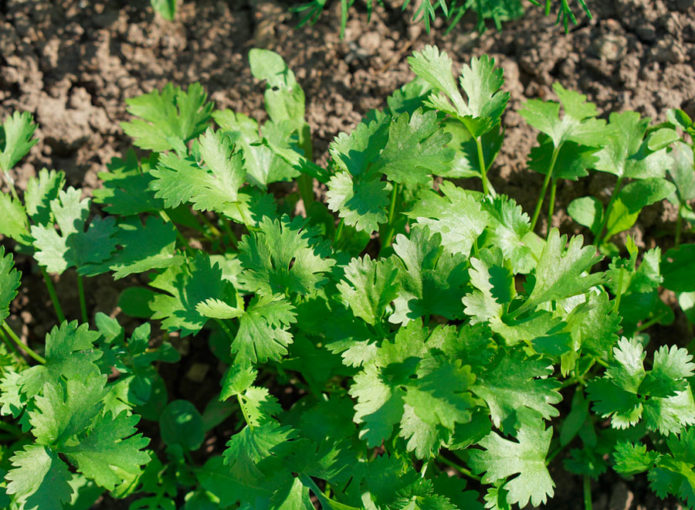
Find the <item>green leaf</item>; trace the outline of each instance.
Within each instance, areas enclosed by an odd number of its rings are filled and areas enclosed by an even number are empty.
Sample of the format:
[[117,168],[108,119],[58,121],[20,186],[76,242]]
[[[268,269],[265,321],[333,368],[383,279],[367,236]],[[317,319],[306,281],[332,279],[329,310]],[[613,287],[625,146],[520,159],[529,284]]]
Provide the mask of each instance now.
[[186,400],[175,400],[168,403],[159,419],[160,432],[162,439],[167,446],[180,446],[185,451],[195,451],[201,446],[205,436],[203,425],[203,421],[202,417],[193,404]]
[[584,238],[580,235],[573,237],[567,244],[567,236],[560,236],[558,229],[552,229],[549,235],[535,270],[536,281],[527,300],[520,308],[515,311],[516,315],[534,308],[540,304],[550,301],[567,298],[583,293],[602,282],[605,277],[602,273],[587,274],[595,263],[600,259],[593,246],[582,246]]
[[0,193],[0,216],[4,219],[0,225],[0,234],[13,239],[21,244],[31,244],[32,240],[28,230],[28,224],[26,211],[20,201],[14,199],[8,194]]
[[528,274],[535,266],[536,260],[532,248],[531,238],[536,235],[531,230],[529,217],[517,203],[505,195],[498,195],[492,198],[487,197],[482,203],[483,208],[488,214],[487,241],[488,245],[498,247],[502,252],[506,260],[510,261],[514,273]]
[[656,352],[651,371],[645,371],[643,362],[646,355],[643,346],[635,340],[629,340],[622,338],[614,350],[615,359],[608,368],[603,378],[591,381],[587,387],[590,398],[594,401],[593,410],[603,417],[610,417],[613,428],[625,428],[636,424],[643,418],[648,429],[657,430],[663,434],[678,433],[687,425],[695,423],[695,402],[686,379],[692,375],[695,365],[691,363],[692,357],[683,349],[664,347]]
[[1,149],[0,156],[0,169],[6,172],[13,168],[29,151],[39,140],[32,138],[36,126],[30,113],[16,111],[11,115],[7,116],[0,127],[0,145]]
[[660,178],[664,176],[671,163],[665,148],[655,152],[649,149],[644,138],[648,128],[649,118],[642,119],[637,112],[623,112],[621,113],[611,113],[609,120],[609,130],[605,134],[604,147],[596,153],[598,160],[594,167],[597,170],[614,174],[619,177],[641,179],[653,177]]
[[221,299],[225,301],[232,291],[230,284],[222,279],[222,270],[218,264],[213,264],[208,255],[199,251],[193,258],[188,258],[184,264],[169,267],[162,273],[154,278],[150,285],[168,294],[157,294],[148,306],[153,312],[152,319],[163,319],[162,323],[163,327],[170,331],[180,330],[183,336],[197,333],[209,320],[198,311],[197,305],[211,298]]
[[118,280],[134,273],[144,273],[150,270],[166,268],[181,262],[181,257],[175,254],[176,232],[175,226],[168,222],[164,222],[161,218],[152,216],[145,216],[143,225],[139,218],[130,218],[121,222],[113,238],[119,249],[107,260],[97,265],[85,265],[77,271],[83,274],[93,275],[113,270],[113,277]]
[[[55,218],[55,224],[31,226],[31,235],[35,238],[34,245],[37,251],[35,257],[39,264],[43,265],[48,272],[60,274],[70,267],[81,267],[87,264],[101,263],[109,257],[115,248],[115,241],[113,237],[115,220],[111,216],[104,219],[96,217],[88,224],[89,211],[90,207],[88,199],[80,200],[81,192],[71,187],[64,191],[60,191],[57,199],[52,200],[50,204],[51,211]],[[60,232],[56,231],[56,225]]]
[[404,323],[410,320],[425,316],[437,315],[451,320],[463,318],[463,312],[459,303],[465,292],[468,281],[466,258],[446,252],[442,249],[441,236],[437,234],[431,235],[427,227],[414,226],[411,230],[409,238],[401,234],[397,236],[393,248],[403,264],[403,271],[399,271],[400,281],[398,296],[394,303],[395,310],[389,321]]
[[271,119],[275,122],[290,120],[300,125],[304,123],[305,103],[304,92],[297,82],[294,73],[289,69],[280,55],[272,51],[263,49],[254,48],[249,51],[249,62],[253,76],[257,79],[267,81],[265,95],[266,109]]
[[176,15],[176,6],[177,0],[150,0],[152,5],[153,9],[165,19],[169,21],[173,21]]
[[476,138],[489,131],[498,124],[509,99],[509,93],[500,91],[504,81],[502,69],[495,67],[495,60],[485,55],[479,58],[472,58],[470,64],[463,65],[459,80],[461,86],[466,94],[467,100],[463,99],[451,72],[452,62],[445,52],[440,52],[435,46],[426,46],[422,51],[416,52],[408,59],[411,69],[417,76],[426,81],[437,95],[430,96],[429,105],[434,108],[459,117],[472,136]]
[[241,153],[233,154],[230,140],[220,133],[209,129],[199,139],[201,157],[206,167],[200,166],[190,157],[182,158],[172,153],[165,154],[160,157],[158,166],[151,173],[155,178],[150,185],[155,192],[155,197],[163,200],[166,207],[173,208],[183,203],[191,203],[196,210],[209,210],[224,214],[231,208],[239,201],[238,191],[245,178]]
[[21,372],[20,379],[22,390],[27,396],[32,397],[39,393],[46,385],[63,378],[69,380],[98,379],[100,372],[98,367],[95,363],[103,354],[95,348],[94,344],[99,337],[98,333],[90,331],[87,324],[78,325],[77,321],[64,322],[50,331],[46,337],[45,344],[45,353],[46,363],[42,365],[36,365]]
[[[485,450],[470,450],[469,455],[469,464],[475,473],[484,473],[482,480],[485,484],[507,479],[504,489],[508,492],[506,500],[510,504],[518,504],[521,509],[530,502],[535,506],[545,504],[548,498],[554,495],[554,485],[547,468],[545,459],[548,452],[552,435],[552,428],[546,429],[539,420],[531,424],[523,424],[516,434],[517,442],[505,439],[496,433],[490,434],[478,443]],[[519,475],[509,480],[514,475]]]
[[400,115],[393,120],[389,126],[389,137],[377,163],[379,169],[392,181],[403,184],[407,187],[414,187],[427,184],[431,181],[431,175],[439,175],[447,172],[450,163],[454,155],[454,151],[446,147],[450,139],[449,135],[440,130],[436,112],[426,112],[416,111],[410,116],[406,113]]
[[558,391],[560,386],[557,381],[548,377],[552,372],[546,361],[537,357],[527,357],[522,350],[515,348],[510,348],[498,353],[483,373],[478,373],[476,382],[472,388],[473,393],[484,399],[490,409],[492,421],[498,427],[502,426],[508,419],[518,417],[520,408],[529,408],[539,413],[545,419],[549,419],[560,414],[553,405],[561,401],[562,397]]
[[329,148],[329,152],[334,163],[343,171],[347,172],[354,177],[365,175],[378,176],[374,169],[381,153],[388,141],[391,118],[380,111],[363,120],[350,134],[341,133],[334,139]]
[[239,329],[231,347],[231,353],[237,353],[241,360],[247,360],[252,363],[263,363],[269,360],[277,361],[287,353],[287,347],[292,341],[292,335],[289,330],[290,326],[295,322],[294,306],[281,295],[255,297],[250,303],[245,312],[239,319]]
[[[48,170],[44,168],[39,171],[38,176],[28,180],[24,197],[26,210],[32,220],[36,224],[48,224],[51,220],[52,216],[50,205],[53,200],[58,198],[59,192],[63,189],[65,182],[65,174],[61,171]],[[95,196],[98,190],[94,190]]]
[[72,490],[68,482],[71,475],[65,463],[59,458],[58,454],[43,446],[37,445],[27,445],[10,459],[13,466],[5,477],[8,481],[7,493],[13,495],[16,502],[20,504],[23,510],[62,510],[71,498]]
[[316,239],[316,232],[309,227],[304,227],[301,217],[291,220],[285,215],[279,221],[264,217],[258,225],[258,229],[243,237],[239,245],[239,257],[245,269],[238,278],[244,289],[266,295],[291,293],[295,294],[310,295],[316,293],[326,281],[326,275],[334,264],[334,260],[325,258],[326,250]]
[[685,143],[680,141],[675,143],[669,154],[673,162],[669,167],[669,172],[676,186],[680,203],[695,199],[695,166],[692,148]]
[[344,304],[350,308],[355,316],[372,325],[380,323],[389,310],[391,302],[397,297],[399,289],[397,278],[398,274],[398,269],[390,259],[383,259],[373,260],[366,254],[362,259],[354,257],[345,268],[345,275],[338,285],[337,289]]
[[[603,144],[605,135],[605,121],[595,118],[597,114],[596,106],[586,101],[586,96],[564,88],[558,83],[554,83],[553,88],[561,103],[543,101],[535,99],[527,101],[519,112],[530,125],[549,136],[554,147],[558,148],[568,141],[587,146],[598,147]],[[564,116],[560,119],[560,103],[564,109]]]
[[686,292],[695,291],[695,244],[683,244],[678,248],[672,248],[667,251],[661,261],[661,272],[663,276],[663,284],[665,288],[678,292]]
[[[595,155],[597,148],[580,144],[573,141],[564,141],[560,147],[553,170],[553,177],[575,181],[588,175],[588,170],[592,168],[598,160]],[[529,154],[528,167],[546,176],[551,165],[554,148],[552,139],[547,135],[541,133],[538,137],[539,145],[534,147]]]
[[139,416],[127,414],[124,412],[114,417],[110,412],[98,419],[89,432],[81,436],[78,444],[63,447],[61,451],[73,462],[77,465],[79,471],[99,485],[110,491],[129,475],[138,475],[141,471],[141,466],[147,464],[150,460],[150,456],[142,451],[150,441],[137,432],[135,426],[139,420]]
[[586,226],[595,235],[599,235],[599,230],[603,224],[604,207],[601,201],[594,197],[588,196],[575,199],[569,204],[567,210],[572,219],[581,225]]
[[417,380],[410,385],[404,398],[404,410],[402,418],[400,435],[407,440],[407,449],[414,452],[418,458],[425,459],[433,457],[437,454],[442,443],[447,441],[456,424],[469,422],[472,415],[471,411],[475,402],[469,390],[475,378],[469,366],[463,366],[461,361],[451,362],[442,358],[428,358],[420,364],[417,371]]
[[143,164],[143,169],[132,149],[127,152],[125,159],[114,158],[106,165],[109,171],[99,173],[99,177],[102,182],[102,187],[93,191],[94,202],[105,205],[104,210],[110,214],[124,216],[136,215],[147,212],[158,212],[165,208],[164,203],[161,199],[155,198],[154,193],[150,187],[154,177],[150,171],[149,164]]
[[5,255],[5,251],[4,246],[0,246],[0,324],[9,316],[9,306],[16,296],[21,280],[21,274],[14,267],[14,262],[11,254]]
[[46,384],[41,395],[36,395],[35,400],[36,408],[29,413],[29,418],[38,444],[53,445],[59,450],[70,444],[74,436],[85,432],[99,415],[104,407],[104,398],[107,393],[105,386],[105,377],[90,377],[83,382],[77,379],[70,379],[63,383]]
[[235,113],[230,110],[214,112],[213,117],[243,156],[243,168],[250,183],[264,190],[271,182],[287,181],[297,177],[304,168],[302,164],[310,164],[298,151],[302,151],[296,146],[296,128],[286,121],[277,123],[269,121],[264,124],[261,129],[256,121],[240,113]]
[[680,436],[672,435],[666,441],[670,455],[658,456],[656,464],[649,472],[648,476],[651,487],[659,497],[664,498],[670,493],[685,502],[690,506],[695,506],[695,457],[695,430],[691,427],[683,432]]
[[445,181],[439,186],[444,196],[429,190],[423,193],[418,201],[407,214],[410,218],[415,218],[418,224],[428,226],[431,232],[441,234],[442,244],[450,253],[468,256],[474,243],[486,227],[489,215],[481,208],[480,199],[473,193]]
[[615,464],[614,468],[617,472],[628,476],[643,472],[648,470],[656,459],[656,455],[652,452],[647,451],[646,446],[640,443],[636,444],[632,444],[628,442],[619,442],[615,448],[614,455]]
[[377,176],[357,178],[352,178],[348,172],[339,172],[329,179],[327,184],[328,190],[326,194],[327,204],[331,210],[337,212],[347,225],[355,227],[356,230],[370,233],[379,229],[379,225],[385,223],[388,218],[386,209],[389,204],[389,193],[392,185],[382,180]]
[[186,91],[169,83],[160,92],[156,91],[126,100],[129,113],[139,118],[120,124],[126,134],[134,138],[134,144],[143,149],[157,151],[165,151],[173,149],[180,149],[184,143],[201,134],[206,128],[209,122],[214,104],[207,101],[207,95],[198,83],[191,84]]
[[627,208],[630,213],[635,213],[647,206],[661,201],[671,195],[676,189],[674,184],[661,178],[647,178],[641,180],[635,181],[628,184],[622,188],[618,196],[621,201]]
[[471,324],[483,323],[493,320],[499,320],[504,313],[505,307],[512,299],[515,293],[513,286],[513,276],[508,268],[504,266],[498,252],[492,252],[485,250],[480,253],[481,258],[471,258],[469,271],[471,283],[475,290],[462,298],[465,314],[471,317]]
[[358,436],[365,441],[369,448],[381,445],[382,441],[389,439],[392,435],[394,426],[399,423],[403,414],[403,405],[404,391],[398,387],[392,387],[383,381],[378,369],[375,365],[369,365],[354,377],[350,393],[358,401],[355,407],[354,422],[363,425]]

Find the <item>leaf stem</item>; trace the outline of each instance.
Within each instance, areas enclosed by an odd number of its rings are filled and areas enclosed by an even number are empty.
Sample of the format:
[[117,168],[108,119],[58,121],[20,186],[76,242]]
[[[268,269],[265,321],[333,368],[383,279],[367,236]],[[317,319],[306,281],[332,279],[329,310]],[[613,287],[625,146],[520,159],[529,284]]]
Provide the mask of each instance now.
[[344,220],[342,217],[335,232],[333,245],[334,244],[336,247],[341,239],[344,229]]
[[562,145],[558,145],[558,146],[554,148],[549,166],[548,171],[544,180],[541,190],[534,212],[532,219],[531,226],[532,232],[535,228],[536,224],[539,217],[543,202],[547,191],[548,185],[551,179],[554,168],[559,154],[559,150]]
[[46,362],[45,358],[41,356],[31,349],[28,345],[24,344],[4,320],[2,326],[6,333],[14,343],[36,361],[41,364],[45,364]]
[[600,247],[604,240],[604,230],[606,229],[609,217],[610,214],[615,201],[621,189],[624,177],[620,176],[617,181],[612,193],[605,211],[603,220],[601,226],[595,239],[594,244],[596,247]]
[[557,184],[557,179],[552,177],[551,184],[550,193],[550,197],[548,209],[548,224],[547,233],[549,233],[552,225],[552,221],[554,212]]
[[40,269],[48,292],[51,300],[59,322],[63,323],[66,319],[61,306],[54,286],[52,281],[45,268],[41,267]]
[[299,479],[304,485],[312,490],[317,498],[323,506],[331,508],[335,510],[360,510],[359,508],[347,505],[334,500],[325,495],[316,484],[311,477],[304,474],[299,474]]
[[20,428],[16,426],[0,420],[0,430],[5,431],[19,439],[21,437],[24,435]]
[[10,175],[9,170],[5,170],[7,171],[4,171],[5,179],[7,183],[10,190],[12,196],[15,201],[19,202],[19,198],[16,190],[14,182],[14,178]]
[[392,242],[392,239],[395,233],[395,226],[393,223],[395,215],[396,202],[399,189],[399,184],[394,182],[391,198],[389,210],[388,221],[388,227],[387,234],[382,245],[382,249],[390,246]]
[[483,192],[487,196],[489,193],[489,188],[487,176],[487,169],[485,163],[484,154],[481,140],[480,136],[475,138],[478,156],[479,165],[481,173]]
[[231,244],[234,249],[237,249],[237,245],[238,241],[235,235],[231,229],[229,222],[226,218],[222,217],[220,218],[221,224],[223,229],[227,235]]
[[682,204],[679,204],[678,214],[676,222],[675,243],[674,249],[678,249],[680,244],[681,239],[682,225],[682,211],[683,207]]
[[81,318],[83,323],[89,323],[88,317],[86,303],[84,288],[82,276],[78,274],[77,277],[77,283],[79,299]]
[[479,482],[481,481],[481,477],[475,475],[468,469],[461,466],[441,455],[437,459],[437,461],[441,462],[446,465],[456,470],[465,476],[469,478]]
[[230,340],[232,342],[234,342],[235,338],[231,331],[225,323],[220,319],[214,319],[215,321],[225,334]]
[[639,326],[636,330],[636,332],[640,332],[645,330],[657,323],[668,313],[666,312],[662,312],[656,316]]
[[178,227],[166,212],[164,209],[159,211],[160,216],[164,221],[172,224],[176,232],[176,236],[179,240],[183,246],[185,250],[191,248],[189,244],[187,239],[183,236]]
[[591,484],[590,477],[587,475],[583,475],[583,488],[584,506],[585,510],[592,510],[592,505]]

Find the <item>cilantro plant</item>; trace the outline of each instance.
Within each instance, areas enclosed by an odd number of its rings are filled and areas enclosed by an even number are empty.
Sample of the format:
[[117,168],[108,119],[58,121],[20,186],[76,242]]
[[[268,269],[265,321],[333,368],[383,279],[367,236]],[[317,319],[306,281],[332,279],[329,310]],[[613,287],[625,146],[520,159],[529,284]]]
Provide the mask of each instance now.
[[[503,509],[549,504],[556,493],[550,466],[577,476],[590,509],[592,483],[610,469],[625,477],[646,476],[654,492],[695,507],[695,404],[691,386],[695,365],[682,337],[664,341],[651,326],[671,324],[676,312],[662,300],[663,288],[674,291],[688,320],[695,320],[695,245],[682,242],[693,219],[693,124],[683,112],[671,112],[666,123],[655,126],[631,112],[610,115],[606,123],[583,95],[555,86],[559,102],[529,100],[520,113],[540,134],[529,156],[529,168],[545,176],[531,217],[511,198],[495,192],[488,178],[505,137],[500,123],[508,101],[502,72],[489,57],[474,58],[454,76],[449,56],[429,46],[409,59],[416,78],[391,95],[384,110],[371,112],[352,131],[335,137],[326,168],[314,163],[301,86],[277,53],[251,50],[251,73],[265,84],[266,122],[229,110],[216,110],[199,84],[185,90],[172,85],[127,101],[132,120],[121,125],[137,149],[111,161],[91,199],[66,184],[63,172],[41,169],[22,192],[14,187],[14,167],[36,143],[31,115],[14,113],[0,129],[0,163],[7,192],[0,194],[0,361],[0,497],[3,507],[21,510],[89,508],[101,497],[120,499],[131,509]],[[13,264],[18,258],[43,274],[58,320],[43,341],[21,337],[9,318],[23,278]],[[592,239],[563,235],[552,224],[557,186],[564,180],[586,178],[592,170],[613,173],[617,180],[609,198],[582,197],[569,204],[569,213]],[[619,243],[615,236],[634,225],[642,208],[667,198],[679,209],[675,243],[641,252],[630,237]],[[91,310],[82,280],[102,274],[125,282],[116,318]],[[167,364],[183,367],[193,353],[221,369],[201,377],[214,392],[187,401]],[[66,318],[51,279],[67,272],[76,273],[81,316]],[[479,191],[460,186],[463,177],[480,180]]]

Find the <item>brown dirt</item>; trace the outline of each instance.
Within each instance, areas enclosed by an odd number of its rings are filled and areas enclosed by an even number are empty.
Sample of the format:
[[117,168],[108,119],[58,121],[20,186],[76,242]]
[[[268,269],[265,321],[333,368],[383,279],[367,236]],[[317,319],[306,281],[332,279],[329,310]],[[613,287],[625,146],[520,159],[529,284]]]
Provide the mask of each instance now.
[[[467,19],[448,36],[410,24],[395,4],[376,9],[368,25],[363,10],[354,8],[343,41],[338,36],[338,1],[315,26],[295,29],[296,20],[287,15],[287,5],[267,0],[186,0],[173,24],[155,17],[146,0],[0,0],[0,118],[17,109],[33,112],[39,124],[39,142],[15,173],[20,186],[42,166],[66,170],[68,184],[90,190],[98,186],[97,171],[131,144],[118,125],[126,119],[125,99],[173,82],[183,86],[199,80],[217,104],[263,119],[262,88],[250,75],[245,56],[251,47],[266,47],[282,53],[306,91],[308,120],[314,132],[316,157],[325,162],[328,144],[339,132],[351,129],[369,109],[383,107],[386,96],[411,78],[405,57],[426,44],[437,43],[459,64],[482,52],[494,56],[503,68],[512,100],[504,121],[508,136],[491,178],[496,189],[516,198],[530,211],[541,180],[525,168],[526,155],[535,142],[535,134],[515,111],[527,97],[551,98],[553,81],[586,94],[604,112],[632,109],[661,121],[667,108],[678,107],[695,114],[695,9],[693,0],[590,0],[594,21],[581,17],[568,35],[532,7],[524,19],[506,24],[504,32],[475,33],[473,19]],[[609,475],[597,488],[594,509],[676,508],[646,496],[644,480],[630,483],[630,491]],[[643,215],[634,234],[642,244],[651,245],[662,230],[672,229],[673,212],[657,205]],[[580,183],[562,183],[558,190],[559,206],[587,193],[606,197],[613,179],[599,176]],[[113,311],[118,291],[107,277],[88,282],[89,310]],[[16,326],[23,322],[25,335],[41,337],[53,321],[49,308],[13,315]],[[581,489],[559,476],[558,496],[548,508],[581,508]],[[28,276],[29,264],[22,267],[34,303],[36,294],[46,297],[39,275]],[[60,293],[74,293],[74,277],[66,276],[59,284]],[[76,317],[79,311],[68,308],[68,316]]]

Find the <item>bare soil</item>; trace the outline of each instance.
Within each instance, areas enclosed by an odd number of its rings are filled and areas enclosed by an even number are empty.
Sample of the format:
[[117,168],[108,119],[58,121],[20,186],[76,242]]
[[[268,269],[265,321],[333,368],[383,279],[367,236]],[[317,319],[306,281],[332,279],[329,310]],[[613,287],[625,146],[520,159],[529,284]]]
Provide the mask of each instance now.
[[[118,124],[127,119],[124,100],[172,82],[184,86],[199,80],[219,107],[232,109],[263,119],[262,86],[251,78],[246,57],[250,47],[265,47],[279,52],[295,72],[307,95],[307,117],[313,131],[317,158],[325,162],[330,141],[340,132],[350,130],[370,109],[384,107],[386,96],[411,78],[405,57],[427,44],[438,44],[460,65],[474,55],[489,54],[505,69],[506,86],[513,97],[504,121],[508,136],[491,176],[495,189],[513,196],[530,211],[542,179],[526,169],[526,158],[536,136],[516,112],[526,98],[553,98],[553,81],[586,94],[606,116],[611,111],[633,110],[662,121],[668,108],[681,108],[695,115],[695,0],[589,0],[595,19],[580,18],[567,34],[533,6],[523,19],[506,24],[504,32],[475,33],[474,19],[468,17],[446,37],[440,25],[428,34],[389,0],[374,12],[368,24],[362,4],[352,9],[344,40],[339,37],[339,2],[335,2],[315,25],[296,29],[297,19],[288,14],[288,5],[270,0],[185,0],[174,23],[155,16],[146,0],[0,0],[0,118],[17,109],[32,112],[39,124],[39,142],[15,172],[20,187],[42,167],[66,170],[68,184],[89,191],[99,186],[97,176],[113,156],[119,155],[131,145]],[[32,274],[28,261],[19,259],[27,289],[16,305],[11,321],[26,337],[41,338],[54,322],[50,308],[29,304],[48,300],[39,274]],[[662,503],[645,490],[645,479],[623,482],[609,474],[595,488],[595,510],[676,508],[675,503]],[[673,230],[674,211],[659,204],[644,213],[632,234],[642,246],[653,246],[657,237]],[[580,183],[562,183],[557,191],[560,210],[573,198],[589,193],[606,198],[614,182],[608,177],[598,176]],[[87,289],[90,311],[114,312],[119,290],[109,278],[90,279]],[[557,474],[557,496],[546,508],[561,509],[584,508],[577,479]],[[74,275],[67,274],[58,284],[60,295],[74,295]],[[79,310],[67,307],[67,316],[77,318]],[[184,360],[181,374],[197,360]],[[571,228],[560,213],[557,221],[566,228]],[[121,502],[107,508],[125,508]]]

